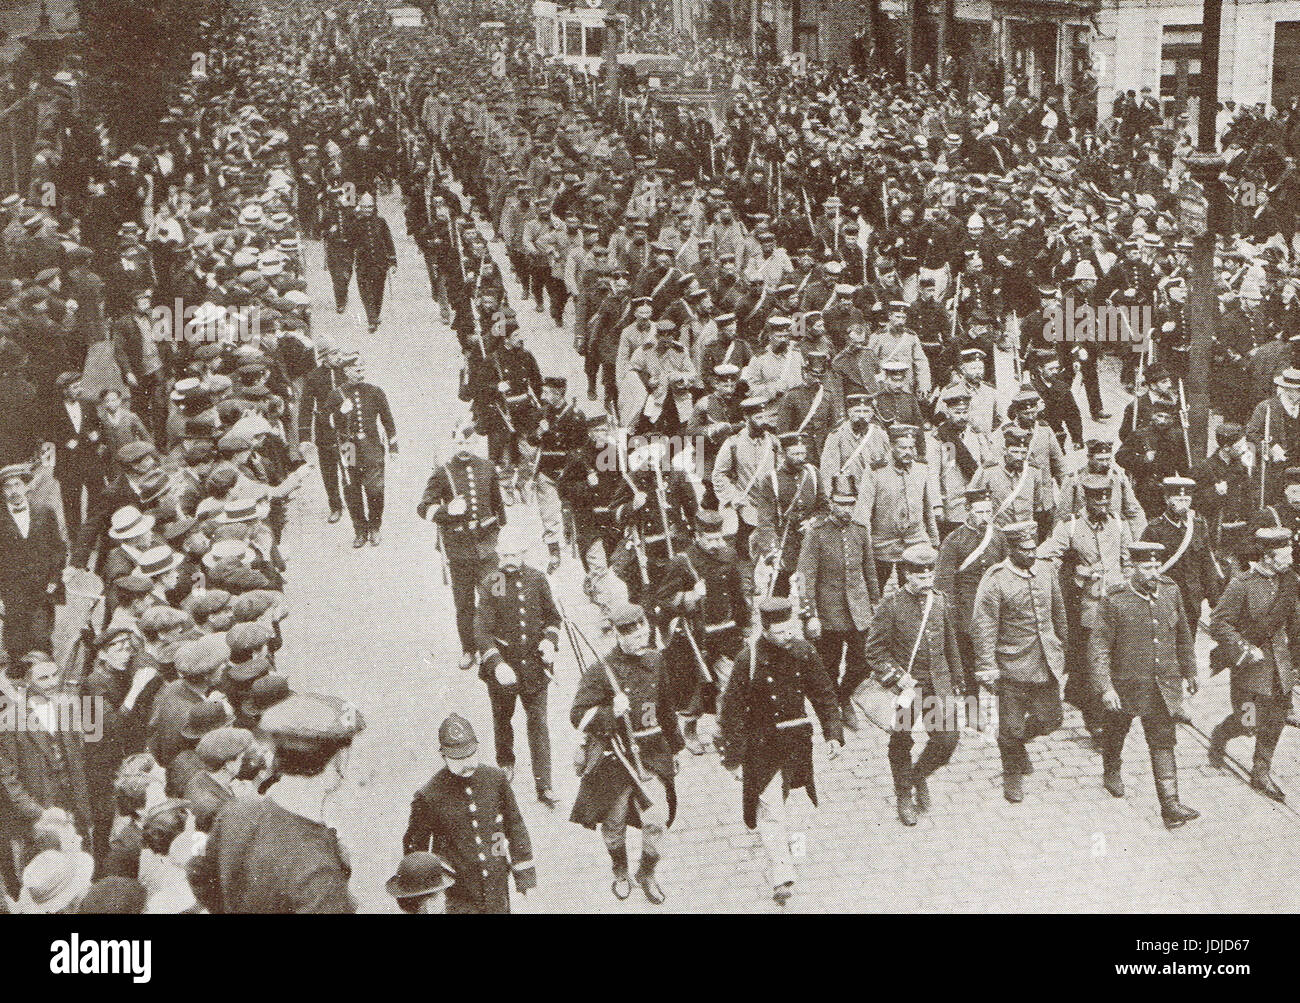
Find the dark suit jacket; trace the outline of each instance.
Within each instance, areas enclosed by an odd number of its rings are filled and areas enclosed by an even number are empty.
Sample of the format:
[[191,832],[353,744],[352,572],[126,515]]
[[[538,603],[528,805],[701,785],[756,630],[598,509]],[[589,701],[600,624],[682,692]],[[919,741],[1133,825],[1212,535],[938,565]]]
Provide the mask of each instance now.
[[67,556],[67,551],[59,530],[56,514],[47,507],[32,504],[30,508],[30,529],[26,539],[21,535],[7,507],[0,509],[0,601],[7,603],[30,603],[44,596],[48,585],[59,581]]
[[29,826],[37,820],[47,807],[61,807],[70,813],[83,835],[91,832],[92,810],[85,775],[83,735],[76,730],[63,730],[52,733],[35,730],[21,730],[0,734],[0,784],[17,820]]
[[82,418],[80,431],[74,428],[63,399],[59,399],[46,408],[41,431],[45,440],[53,443],[55,450],[54,477],[60,481],[77,484],[89,482],[95,476],[102,476],[103,465],[97,451],[99,433],[97,408],[91,402],[81,402]]

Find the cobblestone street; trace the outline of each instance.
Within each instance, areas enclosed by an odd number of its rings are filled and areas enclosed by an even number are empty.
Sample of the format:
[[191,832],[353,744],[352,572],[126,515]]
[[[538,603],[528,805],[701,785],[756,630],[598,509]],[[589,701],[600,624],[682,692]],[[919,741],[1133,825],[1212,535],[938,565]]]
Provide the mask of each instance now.
[[[1292,879],[1300,853],[1300,816],[1251,792],[1239,776],[1207,766],[1203,738],[1180,727],[1178,757],[1183,798],[1202,818],[1171,834],[1161,824],[1140,727],[1130,736],[1125,763],[1128,799],[1116,802],[1100,785],[1100,762],[1072,710],[1065,729],[1030,746],[1036,772],[1026,782],[1025,803],[1012,806],[1002,799],[996,744],[976,731],[966,731],[952,763],[932,780],[934,808],[915,829],[904,830],[895,819],[884,735],[874,729],[853,735],[835,764],[816,753],[821,809],[814,810],[801,791],[790,799],[799,881],[790,911],[1292,911],[1300,901]],[[397,197],[380,200],[398,245],[399,264],[378,334],[368,335],[355,294],[346,314],[335,315],[319,243],[307,245],[315,332],[363,353],[370,380],[387,390],[402,451],[389,467],[384,545],[353,552],[348,521],[329,527],[318,479],[300,494],[286,534],[293,616],[285,622],[288,671],[296,688],[336,692],[361,706],[369,727],[351,752],[351,788],[340,833],[353,858],[352,888],[365,912],[392,911],[381,884],[398,862],[411,794],[440,766],[435,731],[452,710],[467,715],[490,757],[491,725],[485,687],[472,673],[459,672],[450,591],[442,582],[433,528],[415,516],[415,506],[431,469],[447,452],[447,429],[464,408],[456,399],[459,356],[452,333],[437,317],[420,256],[404,231]],[[669,910],[687,912],[774,911],[761,846],[740,820],[740,786],[711,755],[688,759],[678,779],[679,809],[661,872]],[[576,739],[567,717],[577,678],[571,651],[563,648],[550,698],[551,733],[560,806],[552,814],[532,800],[520,711],[518,797],[532,836],[540,887],[514,904],[522,912],[615,912],[652,910],[639,893],[620,904],[610,894],[606,854],[599,837],[566,821],[577,782],[569,763]],[[511,283],[512,302],[545,374],[562,358],[571,393],[585,388],[568,335],[524,303]],[[568,553],[554,581],[558,596],[589,632],[597,629],[581,590],[579,565]],[[1209,682],[1189,704],[1203,733],[1227,710],[1226,677]],[[1283,787],[1300,797],[1300,736],[1288,732],[1279,751],[1275,776]],[[1116,416],[1123,404],[1112,374],[1107,390]],[[1243,738],[1229,750],[1241,758],[1250,748]],[[515,506],[511,520],[536,520]],[[539,544],[532,561],[546,564]]]

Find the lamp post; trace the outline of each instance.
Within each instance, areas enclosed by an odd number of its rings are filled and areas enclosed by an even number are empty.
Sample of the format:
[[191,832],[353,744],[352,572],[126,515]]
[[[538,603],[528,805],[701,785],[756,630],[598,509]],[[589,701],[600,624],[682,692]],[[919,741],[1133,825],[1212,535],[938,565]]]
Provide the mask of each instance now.
[[1188,299],[1188,316],[1190,332],[1188,412],[1190,441],[1195,462],[1207,454],[1209,409],[1208,380],[1211,349],[1219,318],[1215,264],[1214,260],[1218,233],[1224,223],[1226,192],[1220,177],[1225,161],[1217,149],[1216,125],[1218,101],[1218,77],[1222,0],[1203,0],[1203,23],[1198,118],[1198,148],[1187,160],[1191,176],[1200,185],[1204,198],[1203,222],[1184,212],[1183,223],[1190,231],[1193,247],[1190,257],[1190,285]]

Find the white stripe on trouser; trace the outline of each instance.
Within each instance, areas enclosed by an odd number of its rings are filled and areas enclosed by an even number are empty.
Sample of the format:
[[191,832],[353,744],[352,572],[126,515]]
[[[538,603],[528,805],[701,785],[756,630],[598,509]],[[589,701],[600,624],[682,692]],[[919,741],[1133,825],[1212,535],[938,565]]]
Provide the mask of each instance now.
[[548,546],[553,543],[560,545],[563,541],[563,516],[562,507],[555,483],[546,475],[539,474],[536,480],[536,495],[543,532],[543,542]]
[[796,877],[790,850],[786,800],[783,793],[782,775],[779,770],[767,787],[759,796],[756,818],[757,828],[771,866],[773,888],[785,883],[794,881]]

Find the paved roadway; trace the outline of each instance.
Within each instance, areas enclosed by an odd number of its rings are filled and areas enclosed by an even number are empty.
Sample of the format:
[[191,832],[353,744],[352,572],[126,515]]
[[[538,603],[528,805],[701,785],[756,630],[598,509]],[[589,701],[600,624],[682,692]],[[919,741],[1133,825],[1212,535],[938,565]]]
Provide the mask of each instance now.
[[[1181,728],[1178,756],[1184,798],[1203,818],[1172,834],[1160,822],[1144,745],[1135,733],[1127,745],[1128,800],[1117,802],[1099,786],[1100,758],[1083,743],[1077,714],[1070,711],[1065,729],[1031,747],[1038,771],[1026,782],[1026,802],[1014,807],[1001,798],[997,746],[976,732],[966,732],[952,763],[931,782],[935,809],[910,831],[895,819],[883,733],[854,734],[839,761],[829,765],[818,745],[819,811],[799,792],[791,798],[800,880],[789,911],[1177,911],[1294,909],[1300,901],[1290,882],[1300,850],[1300,818],[1251,792],[1236,775],[1209,770],[1197,735]],[[381,886],[398,860],[411,794],[440,766],[435,729],[448,712],[458,711],[472,720],[486,756],[491,757],[491,724],[485,686],[460,670],[449,589],[442,584],[432,527],[413,513],[428,474],[447,449],[447,431],[465,407],[456,398],[459,355],[453,334],[438,319],[418,252],[405,233],[398,201],[387,197],[380,205],[393,230],[400,261],[378,333],[368,334],[355,298],[346,315],[335,315],[319,243],[307,247],[315,331],[363,352],[371,379],[386,389],[398,425],[401,454],[389,467],[383,545],[354,552],[348,520],[329,527],[318,481],[300,494],[285,537],[292,616],[286,623],[286,668],[296,688],[336,692],[361,706],[369,726],[352,751],[350,786],[334,821],[354,860],[353,888],[363,911],[394,911]],[[774,912],[761,846],[740,820],[740,786],[709,756],[688,759],[679,778],[680,813],[668,838],[662,876],[668,910]],[[638,892],[625,904],[610,896],[607,856],[598,835],[569,824],[566,816],[578,783],[571,767],[574,735],[566,717],[577,679],[571,652],[561,651],[550,711],[556,791],[566,803],[552,814],[533,801],[522,713],[517,714],[518,796],[533,839],[540,888],[513,903],[519,911],[653,912]],[[511,286],[528,343],[546,372],[562,372],[580,394],[584,388],[569,337],[521,302]],[[593,628],[576,561],[567,558],[552,583],[574,616]],[[1195,718],[1204,731],[1227,705],[1222,678],[1193,700]],[[1288,733],[1279,753],[1279,778],[1300,796],[1300,738]],[[1115,415],[1122,407],[1113,373],[1107,376]],[[514,507],[510,516],[537,526],[535,514]]]

